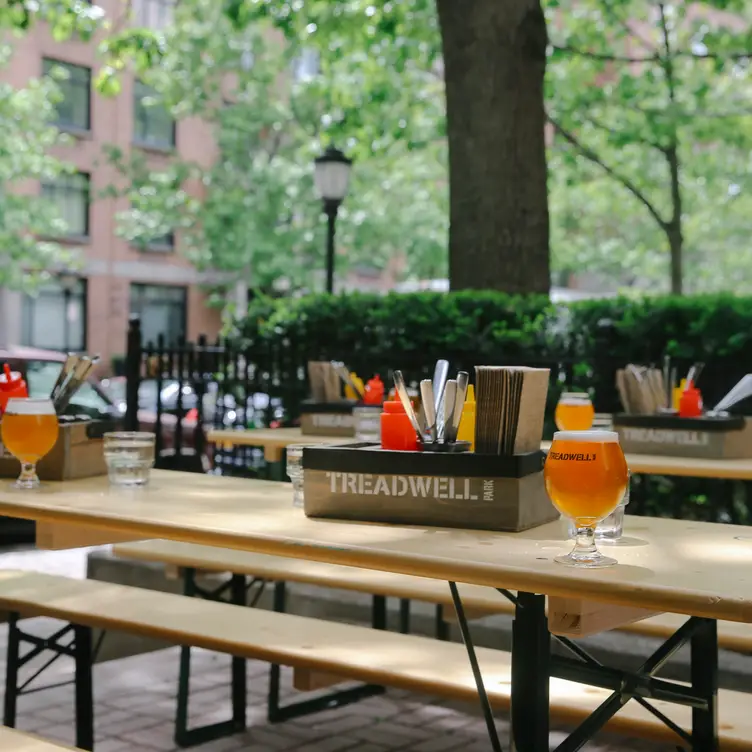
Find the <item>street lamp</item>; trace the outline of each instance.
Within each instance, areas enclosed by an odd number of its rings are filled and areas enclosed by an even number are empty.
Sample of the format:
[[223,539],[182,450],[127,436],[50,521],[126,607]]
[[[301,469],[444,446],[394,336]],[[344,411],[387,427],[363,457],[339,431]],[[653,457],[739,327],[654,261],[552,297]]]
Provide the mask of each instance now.
[[63,271],[58,276],[58,281],[63,293],[63,302],[64,312],[63,316],[64,336],[64,350],[68,351],[70,348],[70,343],[71,339],[70,334],[71,323],[75,320],[76,313],[71,305],[72,301],[72,295],[79,283],[79,277],[69,272]]
[[326,272],[326,289],[328,293],[332,293],[334,288],[334,244],[336,220],[339,207],[347,193],[352,160],[348,158],[339,150],[330,145],[321,157],[315,158],[314,181],[316,190],[323,203],[323,210],[328,220]]

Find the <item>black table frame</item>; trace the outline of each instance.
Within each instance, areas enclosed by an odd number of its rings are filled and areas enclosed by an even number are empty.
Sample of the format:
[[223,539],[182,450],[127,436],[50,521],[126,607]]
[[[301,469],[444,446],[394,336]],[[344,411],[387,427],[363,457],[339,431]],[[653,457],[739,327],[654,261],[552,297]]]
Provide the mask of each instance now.
[[[630,700],[636,701],[670,728],[690,752],[718,752],[717,717],[718,667],[717,621],[713,619],[691,617],[635,671],[631,672],[605,666],[569,638],[550,634],[545,609],[546,595],[524,592],[512,593],[507,590],[496,588],[515,605],[512,639],[511,700],[511,722],[514,747],[517,752],[549,752],[549,680],[553,677],[613,690],[613,694],[597,708],[557,747],[555,752],[577,752]],[[503,752],[460,595],[456,583],[448,583],[476,685],[493,752]],[[689,642],[691,652],[691,686],[656,678],[656,674],[677,651]],[[692,732],[681,728],[650,703],[650,698],[692,706]],[[551,637],[555,638],[575,656],[574,659],[551,654]]]

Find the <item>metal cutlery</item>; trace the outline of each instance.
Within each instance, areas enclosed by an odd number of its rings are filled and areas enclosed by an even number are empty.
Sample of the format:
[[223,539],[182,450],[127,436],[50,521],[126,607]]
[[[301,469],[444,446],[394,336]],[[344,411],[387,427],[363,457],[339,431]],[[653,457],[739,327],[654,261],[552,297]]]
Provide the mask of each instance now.
[[448,380],[445,387],[443,405],[443,426],[442,435],[445,443],[452,442],[451,434],[457,390],[457,380]]
[[425,379],[420,382],[420,393],[424,416],[425,416],[426,430],[429,440],[435,441],[438,439],[437,430],[437,417],[436,413],[433,386],[430,379]]
[[66,409],[72,398],[88,377],[95,364],[99,361],[99,356],[90,356],[84,355],[79,358],[72,372],[67,378],[58,392],[57,398],[53,400],[53,404],[57,413],[61,413]]
[[75,367],[80,360],[80,356],[73,353],[68,353],[50,393],[50,398],[54,403],[58,398],[61,390],[66,382],[70,377]]
[[352,379],[349,371],[343,362],[339,361],[331,361],[332,366],[343,383],[350,387],[360,399],[363,399],[365,395],[363,391]]
[[441,359],[436,362],[433,378],[434,408],[436,413],[437,423],[437,428],[441,434],[443,430],[442,417],[443,396],[449,370],[449,361]]

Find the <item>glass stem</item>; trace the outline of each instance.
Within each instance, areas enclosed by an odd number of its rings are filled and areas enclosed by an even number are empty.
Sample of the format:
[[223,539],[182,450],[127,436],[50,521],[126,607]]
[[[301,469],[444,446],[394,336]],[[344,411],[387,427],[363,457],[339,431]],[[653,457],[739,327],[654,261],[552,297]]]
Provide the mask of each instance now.
[[573,553],[576,555],[597,554],[597,549],[595,541],[595,525],[583,526],[576,522],[575,550]]
[[21,462],[21,472],[17,482],[18,486],[25,488],[33,488],[38,482],[36,471],[36,462]]

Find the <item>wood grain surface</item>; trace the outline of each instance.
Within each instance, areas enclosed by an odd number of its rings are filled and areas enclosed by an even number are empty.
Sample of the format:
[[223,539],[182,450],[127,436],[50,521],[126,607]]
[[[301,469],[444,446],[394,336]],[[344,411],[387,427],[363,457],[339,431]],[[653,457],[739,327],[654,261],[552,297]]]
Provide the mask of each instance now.
[[37,736],[31,735],[0,726],[0,752],[73,752],[74,748],[57,744],[43,739]]
[[740,526],[651,518],[629,518],[623,540],[608,549],[620,564],[608,569],[586,570],[557,565],[553,557],[569,549],[562,520],[520,533],[498,533],[307,519],[299,508],[292,507],[290,484],[156,470],[148,487],[140,489],[110,488],[106,479],[96,478],[46,485],[41,491],[26,493],[0,487],[0,515],[52,522],[77,523],[143,539],[156,537],[467,583],[587,599],[626,606],[752,623],[752,529]]
[[341,437],[309,435],[303,435],[300,428],[281,428],[277,429],[264,429],[230,430],[216,429],[210,430],[207,434],[208,441],[229,447],[236,446],[253,446],[263,448],[266,462],[278,462],[282,460],[284,449],[288,446],[294,444],[306,444],[304,445],[346,443],[349,439]]

